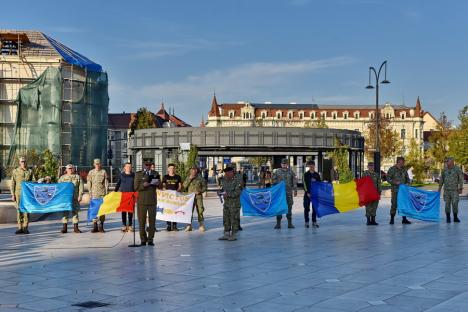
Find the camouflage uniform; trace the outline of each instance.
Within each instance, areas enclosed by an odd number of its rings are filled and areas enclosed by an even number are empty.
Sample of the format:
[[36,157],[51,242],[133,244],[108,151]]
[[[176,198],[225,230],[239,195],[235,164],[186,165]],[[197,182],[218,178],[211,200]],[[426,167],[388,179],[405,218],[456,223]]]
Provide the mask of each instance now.
[[[88,174],[87,180],[90,199],[101,198],[107,194],[108,186],[107,172],[103,169],[97,170],[93,168]],[[98,219],[102,222],[101,223],[105,221],[105,214],[95,219],[93,219],[93,223],[97,223]]]
[[224,231],[236,233],[238,230],[240,211],[241,206],[240,203],[240,195],[242,191],[242,187],[241,183],[237,177],[230,178],[225,176],[221,181],[221,185],[225,192],[223,208]]
[[407,170],[405,167],[399,168],[395,165],[389,169],[389,170],[387,174],[387,181],[391,186],[391,192],[392,196],[391,199],[391,209],[390,213],[391,215],[395,215],[397,210],[397,198],[398,194],[399,186],[396,182],[400,182],[400,184],[406,184],[410,183],[410,180],[408,175]]
[[[73,205],[72,216],[72,220],[73,224],[79,224],[79,216],[78,216],[80,209],[80,205],[79,201],[81,200],[83,193],[83,181],[78,174],[64,174],[59,178],[58,183],[67,182],[71,182],[74,186]],[[62,219],[62,224],[67,224],[69,216],[69,211],[64,211]]]
[[442,172],[441,178],[439,184],[439,193],[443,186],[444,192],[443,198],[445,202],[445,210],[446,214],[450,214],[452,208],[454,215],[458,214],[458,209],[459,195],[458,191],[463,189],[463,185],[464,181],[463,173],[459,167],[455,166],[451,168],[445,168]]
[[[364,177],[368,176],[371,177],[374,184],[379,194],[381,193],[381,181],[380,177],[377,172],[368,170],[364,171],[363,176]],[[374,217],[376,216],[376,212],[379,202],[379,200],[367,204],[366,207],[366,217]]]
[[[297,181],[296,174],[289,168],[285,169],[281,168],[274,171],[272,177],[274,185],[284,180],[286,188],[286,194],[288,209],[287,218],[290,223],[292,219],[293,191],[297,193]],[[280,221],[282,219],[282,215],[277,216],[277,221]]]
[[12,173],[11,184],[10,191],[11,189],[11,194],[15,194],[15,205],[17,209],[17,221],[18,229],[23,229],[21,228],[27,229],[28,225],[29,214],[27,213],[20,212],[19,207],[21,192],[21,182],[29,182],[33,181],[33,175],[31,169],[23,169],[20,167],[14,169]]
[[202,224],[204,220],[203,213],[204,212],[203,197],[202,193],[206,192],[207,188],[206,181],[198,174],[195,178],[191,179],[189,175],[183,183],[183,188],[189,193],[195,193],[194,209],[196,207],[197,211],[198,219],[199,224]]

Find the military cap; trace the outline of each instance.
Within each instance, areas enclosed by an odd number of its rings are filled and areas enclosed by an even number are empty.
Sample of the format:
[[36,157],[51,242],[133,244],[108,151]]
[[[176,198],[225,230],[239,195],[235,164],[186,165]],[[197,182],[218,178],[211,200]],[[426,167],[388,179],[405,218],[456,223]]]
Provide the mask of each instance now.
[[306,166],[316,165],[314,164],[316,163],[312,160],[310,160],[306,162]]
[[225,174],[227,172],[231,172],[235,170],[231,167],[229,166],[227,166],[224,170]]
[[19,162],[25,162],[26,160],[26,158],[24,157],[19,157]]
[[93,164],[101,164],[101,160],[98,158],[97,158],[93,160]]
[[66,169],[72,169],[75,167],[71,164],[67,164],[69,165],[66,165]]
[[289,164],[289,160],[287,158],[283,158],[281,161],[281,164]]
[[453,161],[454,159],[454,157],[450,156],[446,158],[446,161]]

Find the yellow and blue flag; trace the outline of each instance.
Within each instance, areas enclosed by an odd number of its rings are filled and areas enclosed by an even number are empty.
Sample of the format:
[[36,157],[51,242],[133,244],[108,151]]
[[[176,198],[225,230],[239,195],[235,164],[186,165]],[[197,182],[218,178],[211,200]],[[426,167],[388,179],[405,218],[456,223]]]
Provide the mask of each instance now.
[[49,184],[42,183],[22,182],[21,194],[19,208],[21,212],[34,213],[50,213],[62,211],[71,211],[73,204],[73,197],[74,187],[72,183],[68,182]]
[[241,205],[243,213],[243,216],[254,216],[269,217],[288,213],[287,212],[286,190],[284,182],[281,182],[269,188],[259,189],[244,189],[241,194]]

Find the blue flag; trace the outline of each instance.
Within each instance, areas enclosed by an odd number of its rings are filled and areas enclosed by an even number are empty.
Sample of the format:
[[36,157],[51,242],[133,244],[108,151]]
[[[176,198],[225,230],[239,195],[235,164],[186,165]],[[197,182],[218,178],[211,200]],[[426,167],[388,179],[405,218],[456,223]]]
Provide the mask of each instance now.
[[243,216],[259,216],[268,217],[275,216],[287,213],[288,207],[286,199],[286,190],[284,182],[281,182],[269,188],[259,189],[244,189],[241,194],[241,203],[243,214]]
[[88,218],[88,222],[91,222],[92,220],[97,218],[97,215],[101,205],[102,205],[103,201],[103,198],[94,198],[90,200],[89,207],[87,215]]
[[405,216],[424,221],[439,222],[440,214],[440,192],[427,191],[401,184],[399,188],[397,202],[399,215]]
[[73,184],[69,182],[50,184],[26,182],[22,182],[22,187],[19,207],[21,212],[34,213],[49,213],[63,211],[71,211],[73,206],[73,198],[74,188]]

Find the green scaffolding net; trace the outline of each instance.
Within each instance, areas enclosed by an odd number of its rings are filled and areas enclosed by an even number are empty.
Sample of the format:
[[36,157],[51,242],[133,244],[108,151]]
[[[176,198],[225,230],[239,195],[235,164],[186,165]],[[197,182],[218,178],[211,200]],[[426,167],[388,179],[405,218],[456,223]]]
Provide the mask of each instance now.
[[61,68],[49,67],[37,79],[20,89],[16,102],[18,106],[17,116],[13,141],[10,149],[8,162],[10,166],[15,165],[17,157],[26,155],[28,151],[34,150],[39,153],[47,149],[57,156],[62,164],[71,163],[80,166],[90,165],[95,157],[105,161],[107,137],[107,117],[109,100],[108,93],[108,81],[106,73],[86,71],[81,68],[70,66],[62,66]]

